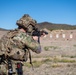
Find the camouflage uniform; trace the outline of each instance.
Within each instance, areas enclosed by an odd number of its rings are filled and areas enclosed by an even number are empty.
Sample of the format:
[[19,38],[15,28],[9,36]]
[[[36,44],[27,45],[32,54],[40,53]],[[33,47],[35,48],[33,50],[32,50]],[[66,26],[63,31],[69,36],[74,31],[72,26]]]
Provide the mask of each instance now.
[[[40,53],[41,51],[41,47],[39,43],[37,41],[33,40],[32,36],[30,36],[26,33],[22,32],[18,30],[14,33],[16,33],[13,37],[9,38],[9,36],[7,39],[7,36],[3,37],[2,38],[0,42],[0,55],[5,54],[7,57],[7,55],[12,58],[18,60],[23,60],[21,61],[25,60],[25,57],[26,47],[29,47],[27,48],[33,51],[33,52]],[[11,33],[6,34],[8,35]]]
[[[25,61],[28,59],[26,57],[28,56],[26,55],[29,49],[36,53],[40,53],[41,51],[41,47],[39,43],[32,38],[33,37],[27,34],[28,33],[23,32],[18,29],[18,30],[11,31],[6,34],[8,35],[4,35],[0,41],[0,55],[1,55],[5,54],[3,55],[8,56],[12,58],[13,59],[21,61]],[[2,72],[1,70],[1,74],[3,71],[6,75],[7,70],[3,70],[1,67]],[[32,25],[33,21],[32,20],[32,23],[30,22]],[[4,63],[1,63],[2,66]],[[24,23],[23,21],[22,23]],[[21,27],[21,24],[20,25]]]

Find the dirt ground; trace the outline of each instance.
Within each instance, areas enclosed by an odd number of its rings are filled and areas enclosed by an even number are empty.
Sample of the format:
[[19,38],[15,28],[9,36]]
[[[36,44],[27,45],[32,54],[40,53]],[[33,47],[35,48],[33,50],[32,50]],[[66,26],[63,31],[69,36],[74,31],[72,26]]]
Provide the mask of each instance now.
[[[32,54],[32,59],[34,70],[32,68],[30,64],[29,63],[29,59],[28,61],[23,63],[24,64],[23,69],[23,75],[76,75],[76,40],[52,40],[48,37],[44,38],[41,38],[40,43],[41,41],[42,51],[40,54],[38,54],[31,52]],[[2,33],[1,37],[3,35]]]
[[63,41],[59,40],[61,41],[52,41],[51,39],[47,38],[41,38],[41,40],[42,52],[39,54],[32,53],[32,61],[35,62],[33,61],[37,62],[32,64],[34,65],[34,70],[31,69],[33,68],[26,66],[24,66],[24,72],[25,70],[24,75],[76,75],[76,41],[75,40],[73,41],[67,41],[69,40],[65,41],[67,40]]

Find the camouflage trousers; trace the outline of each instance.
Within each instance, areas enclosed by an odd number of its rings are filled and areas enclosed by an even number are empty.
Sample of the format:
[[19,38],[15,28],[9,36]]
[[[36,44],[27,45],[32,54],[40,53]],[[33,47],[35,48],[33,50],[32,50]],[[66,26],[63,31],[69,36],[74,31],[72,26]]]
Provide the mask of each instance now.
[[[8,68],[6,64],[0,64],[0,75],[9,75],[8,72]],[[12,64],[13,71],[14,75],[17,75],[16,66],[15,64]]]
[[12,70],[13,68],[12,74],[8,74],[10,73],[8,73],[10,69],[8,71],[8,65],[4,63],[1,63],[0,66],[0,75],[12,75],[13,74],[14,75],[23,75],[23,71],[22,67],[20,68],[22,69],[16,69],[20,67],[20,66],[16,64],[21,63],[21,67],[22,66],[24,66],[22,64],[24,63],[17,61],[19,62],[15,61],[17,62],[13,61],[12,62]]
[[0,64],[0,75],[7,75],[7,71],[6,64]]

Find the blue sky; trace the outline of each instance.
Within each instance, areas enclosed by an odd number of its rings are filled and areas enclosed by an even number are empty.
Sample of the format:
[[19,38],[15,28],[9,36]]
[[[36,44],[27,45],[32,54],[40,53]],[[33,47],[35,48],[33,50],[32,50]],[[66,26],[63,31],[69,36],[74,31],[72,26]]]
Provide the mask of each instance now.
[[0,0],[0,28],[8,29],[12,29],[17,28],[16,21],[21,18],[24,14],[29,14],[33,19],[37,20],[38,23],[48,21],[46,22],[50,22],[60,24],[65,24],[76,25],[76,0]]

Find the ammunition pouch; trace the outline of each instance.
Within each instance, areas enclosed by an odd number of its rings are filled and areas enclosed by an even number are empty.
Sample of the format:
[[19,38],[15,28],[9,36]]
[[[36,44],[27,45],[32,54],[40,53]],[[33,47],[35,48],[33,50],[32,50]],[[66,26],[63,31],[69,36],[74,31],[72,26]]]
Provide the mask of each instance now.
[[28,51],[26,50],[27,51],[19,49],[13,49],[15,50],[11,50],[10,54],[9,52],[8,55],[9,57],[15,60],[23,61],[27,61],[28,57]]

